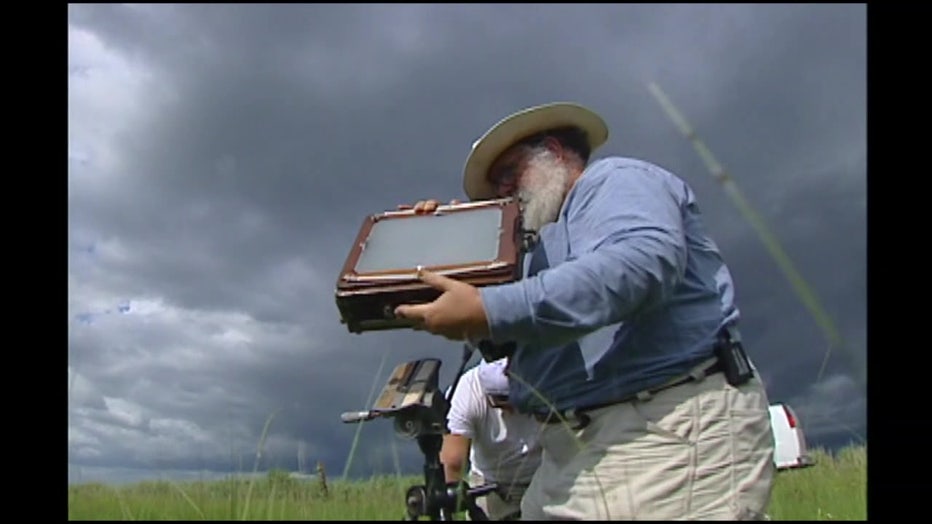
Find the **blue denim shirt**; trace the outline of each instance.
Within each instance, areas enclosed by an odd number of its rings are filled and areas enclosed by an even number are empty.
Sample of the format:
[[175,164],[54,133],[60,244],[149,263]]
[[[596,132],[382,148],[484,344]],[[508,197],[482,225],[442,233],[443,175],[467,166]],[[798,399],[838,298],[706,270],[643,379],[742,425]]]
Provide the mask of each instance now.
[[630,158],[611,157],[592,162],[567,194],[557,221],[541,228],[538,245],[525,256],[525,277],[515,283],[479,288],[494,343],[517,341],[517,349],[510,362],[510,398],[521,411],[548,411],[546,400],[561,410],[611,401],[663,383],[712,356],[716,334],[723,325],[736,323],[739,313],[734,303],[732,279],[714,242],[707,236],[693,192],[684,181],[656,165]]

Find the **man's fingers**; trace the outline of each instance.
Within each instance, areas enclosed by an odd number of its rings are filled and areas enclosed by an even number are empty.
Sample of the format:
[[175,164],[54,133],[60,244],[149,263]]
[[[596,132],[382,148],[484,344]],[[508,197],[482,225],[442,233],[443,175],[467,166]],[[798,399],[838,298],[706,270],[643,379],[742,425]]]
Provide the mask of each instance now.
[[425,201],[426,200],[419,201],[415,204],[413,208],[416,213],[430,213],[435,211],[439,205],[439,201],[432,199],[430,199]]
[[[404,210],[413,209],[418,214],[426,214],[434,212],[441,205],[439,201],[435,199],[430,199],[426,200],[417,201],[414,205],[406,204],[397,205],[399,210]],[[460,203],[460,199],[452,199],[449,203],[449,205],[455,205]]]
[[430,304],[418,304],[416,305],[400,305],[395,308],[394,313],[396,317],[414,320],[422,324],[425,315],[426,309]]
[[435,288],[444,291],[450,290],[452,286],[456,285],[458,281],[442,275],[438,274],[419,267],[418,271],[418,275],[421,280]]

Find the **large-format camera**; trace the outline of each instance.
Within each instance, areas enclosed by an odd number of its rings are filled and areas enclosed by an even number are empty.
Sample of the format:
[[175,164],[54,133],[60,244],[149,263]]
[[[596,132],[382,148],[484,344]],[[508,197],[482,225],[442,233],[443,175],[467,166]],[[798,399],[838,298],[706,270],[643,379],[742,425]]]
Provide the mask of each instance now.
[[432,302],[441,292],[418,280],[418,267],[478,286],[511,282],[520,278],[524,236],[521,228],[519,207],[512,198],[501,199],[439,206],[434,213],[417,214],[412,210],[385,212],[368,216],[364,221],[337,280],[336,301],[342,321],[353,334],[368,331],[411,327],[411,321],[395,317],[394,310],[397,305]]

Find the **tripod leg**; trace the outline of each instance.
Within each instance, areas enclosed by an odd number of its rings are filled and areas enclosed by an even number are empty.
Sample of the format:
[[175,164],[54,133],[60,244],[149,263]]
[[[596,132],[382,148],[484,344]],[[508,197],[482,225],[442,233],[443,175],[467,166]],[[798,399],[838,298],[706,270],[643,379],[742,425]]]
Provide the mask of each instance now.
[[415,521],[420,519],[420,517],[426,513],[428,509],[427,504],[427,494],[425,486],[411,486],[408,490],[405,496],[405,500],[406,512],[403,520]]

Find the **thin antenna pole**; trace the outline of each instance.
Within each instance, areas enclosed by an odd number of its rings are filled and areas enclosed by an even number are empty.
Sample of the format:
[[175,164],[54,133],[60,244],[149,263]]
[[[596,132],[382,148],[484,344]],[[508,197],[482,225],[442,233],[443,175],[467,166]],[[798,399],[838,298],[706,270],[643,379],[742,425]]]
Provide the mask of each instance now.
[[[347,476],[354,458],[355,452],[359,439],[363,423],[360,423],[356,429],[349,453],[345,464],[342,476],[343,480],[347,480]],[[383,352],[383,356],[377,372],[375,376],[368,395],[365,406],[370,406],[377,386],[387,358],[388,352],[387,349]]]
[[[751,206],[740,191],[732,178],[714,156],[695,131],[656,83],[650,81],[647,87],[680,132],[689,139],[714,179],[720,183],[743,215],[755,230],[766,248],[791,285],[798,297],[809,311],[829,342],[829,346],[817,376],[817,381],[822,377],[828,358],[833,347],[843,348],[842,338],[830,316],[821,306],[815,293],[794,266],[789,256],[785,253],[776,237],[772,234],[760,216]],[[856,370],[862,383],[867,382],[860,362],[855,361]]]

